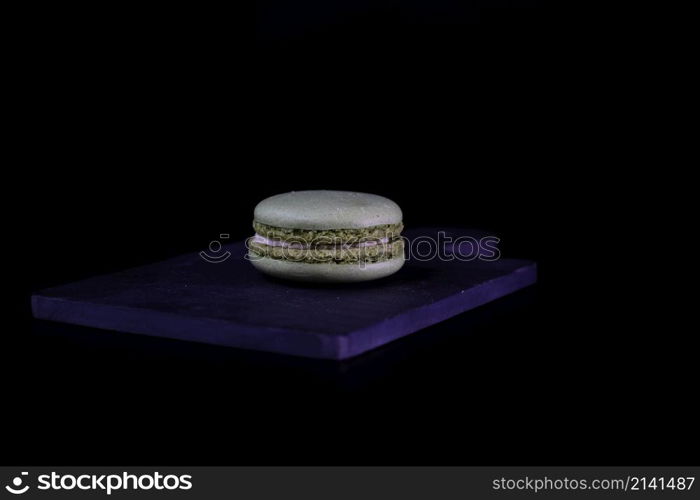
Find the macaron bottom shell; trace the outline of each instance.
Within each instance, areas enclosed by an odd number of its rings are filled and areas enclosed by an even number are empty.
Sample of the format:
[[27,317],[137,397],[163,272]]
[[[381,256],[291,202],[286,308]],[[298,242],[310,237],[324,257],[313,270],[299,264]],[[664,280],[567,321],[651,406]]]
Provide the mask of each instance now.
[[263,257],[250,253],[249,258],[253,266],[259,271],[276,278],[298,281],[324,283],[344,283],[370,281],[385,277],[395,273],[404,265],[405,259],[403,255],[398,256],[391,259],[370,263],[349,263],[345,264],[327,263],[311,263],[299,262]]

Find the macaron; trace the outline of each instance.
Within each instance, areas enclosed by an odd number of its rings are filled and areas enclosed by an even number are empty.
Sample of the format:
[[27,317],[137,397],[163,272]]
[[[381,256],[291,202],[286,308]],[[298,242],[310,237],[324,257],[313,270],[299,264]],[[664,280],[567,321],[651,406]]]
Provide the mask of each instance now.
[[292,280],[314,282],[355,282],[379,279],[397,272],[404,265],[404,244],[401,234],[403,227],[401,209],[396,203],[384,197],[372,194],[343,191],[315,190],[292,192],[276,195],[263,200],[255,207],[253,226],[256,234],[247,240],[248,258],[256,269],[273,277]]

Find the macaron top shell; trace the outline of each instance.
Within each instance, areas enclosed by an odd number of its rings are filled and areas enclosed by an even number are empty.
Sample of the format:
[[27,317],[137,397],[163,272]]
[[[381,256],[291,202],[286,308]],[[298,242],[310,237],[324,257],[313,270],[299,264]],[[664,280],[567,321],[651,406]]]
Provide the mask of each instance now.
[[255,207],[254,214],[255,221],[266,225],[285,228],[317,230],[332,229],[358,229],[380,225],[401,223],[403,217],[400,207],[392,201],[382,196],[365,193],[342,191],[314,190],[292,192],[276,195],[263,200]]

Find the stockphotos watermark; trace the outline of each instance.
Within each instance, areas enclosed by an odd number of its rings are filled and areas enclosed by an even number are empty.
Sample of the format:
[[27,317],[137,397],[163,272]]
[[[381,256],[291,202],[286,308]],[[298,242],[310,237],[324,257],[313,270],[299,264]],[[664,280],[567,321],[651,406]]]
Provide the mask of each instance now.
[[13,495],[21,495],[31,490],[46,491],[87,491],[109,495],[116,491],[147,491],[151,490],[160,491],[189,490],[193,488],[192,476],[188,474],[179,475],[171,474],[164,475],[159,472],[155,472],[147,474],[131,474],[127,472],[116,474],[61,474],[53,471],[49,474],[41,474],[35,477],[35,484],[30,485],[31,479],[27,471],[22,471],[4,488]]
[[[440,230],[436,237],[424,236],[409,239],[403,236],[389,235],[381,239],[371,238],[357,238],[340,241],[329,237],[319,237],[310,241],[301,237],[291,237],[283,241],[269,239],[256,235],[247,239],[245,243],[247,251],[244,259],[253,260],[265,258],[265,253],[274,258],[298,262],[310,261],[321,262],[342,262],[362,266],[379,258],[386,252],[403,252],[406,260],[424,262],[434,260],[467,262],[477,260],[489,262],[499,260],[501,256],[499,246],[501,239],[491,235],[482,237],[466,236],[453,237]],[[229,234],[222,233],[217,240],[211,241],[207,249],[199,252],[200,257],[207,262],[216,264],[224,262],[230,258],[231,252],[224,249],[221,240],[229,240]]]

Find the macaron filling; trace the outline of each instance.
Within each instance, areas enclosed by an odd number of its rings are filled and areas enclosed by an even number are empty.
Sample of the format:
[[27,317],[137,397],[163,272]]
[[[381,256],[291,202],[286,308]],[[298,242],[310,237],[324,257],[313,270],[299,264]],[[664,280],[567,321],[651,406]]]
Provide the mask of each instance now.
[[349,264],[354,263],[372,263],[403,256],[404,246],[400,233],[403,228],[402,223],[355,229],[343,229],[311,230],[274,227],[254,222],[256,234],[248,240],[248,247],[253,255],[296,262]]
[[[275,247],[296,248],[300,249],[311,248],[313,244],[309,244],[293,241],[275,240],[269,239],[256,233],[253,237],[252,242]],[[378,240],[368,241],[361,241],[353,244],[351,243],[340,244],[346,248],[358,248],[376,246],[379,244],[385,244],[389,243],[389,238],[385,237]],[[319,247],[324,245],[318,241],[315,245]]]
[[326,229],[318,230],[294,228],[277,227],[254,221],[252,226],[257,234],[271,240],[285,240],[292,239],[296,241],[301,240],[307,243],[313,243],[317,240],[325,240],[356,241],[360,240],[362,241],[377,240],[385,238],[389,240],[400,236],[403,229],[403,223],[377,225],[363,228],[341,229]]

